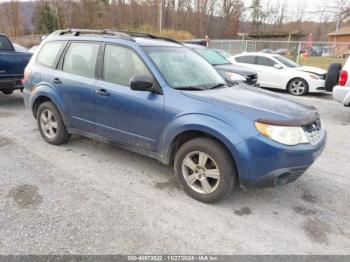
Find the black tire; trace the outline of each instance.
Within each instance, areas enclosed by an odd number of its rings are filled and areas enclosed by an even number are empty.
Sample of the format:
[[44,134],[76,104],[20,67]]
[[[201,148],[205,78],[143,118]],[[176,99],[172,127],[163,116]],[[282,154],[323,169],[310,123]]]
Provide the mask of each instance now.
[[[37,114],[37,121],[39,130],[44,140],[49,143],[55,145],[59,145],[67,143],[71,136],[67,131],[60,114],[55,105],[51,102],[44,102],[39,106]],[[53,116],[50,121],[54,119],[56,124],[56,128],[54,128],[55,132],[55,134],[53,137],[49,137],[47,132],[45,131],[45,127],[43,127],[42,120],[42,115],[47,113],[51,112]]]
[[3,91],[2,89],[3,94],[8,95],[10,95],[15,91],[11,89],[4,89]]
[[[230,195],[234,187],[237,176],[232,158],[230,154],[222,144],[211,138],[201,137],[189,141],[182,145],[176,153],[174,164],[175,175],[178,181],[188,195],[195,199],[205,203],[212,203],[217,202]],[[205,165],[212,165],[213,169],[204,170],[204,178],[196,178],[194,183],[191,186],[186,182],[185,177],[189,177],[193,175],[200,176],[198,172],[193,171],[191,175],[185,174],[191,170],[186,167],[183,168],[183,162],[189,155],[199,153],[199,152],[207,154],[209,157]],[[209,193],[199,192],[191,187],[198,187],[199,191],[201,187],[205,190],[202,183],[204,179],[212,186],[212,191],[206,191]],[[219,179],[212,179],[207,172],[218,168],[219,172]],[[192,163],[196,164],[194,159]]]
[[338,63],[333,63],[335,64],[331,64],[328,69],[326,78],[325,83],[325,87],[326,91],[332,92],[334,87],[337,83],[339,79],[339,74],[342,69],[342,64]]
[[[290,80],[287,86],[287,91],[291,94],[297,96],[301,96],[305,95],[309,92],[309,88],[308,84],[304,79],[300,78],[295,78],[291,80]],[[294,92],[293,84],[299,82],[303,83],[304,87],[303,91],[298,93]]]

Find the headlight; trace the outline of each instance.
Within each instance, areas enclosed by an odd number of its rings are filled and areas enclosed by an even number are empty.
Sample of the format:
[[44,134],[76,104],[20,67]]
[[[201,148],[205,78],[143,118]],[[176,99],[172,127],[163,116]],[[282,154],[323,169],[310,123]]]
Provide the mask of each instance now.
[[236,73],[228,72],[224,72],[224,74],[229,80],[234,81],[246,81],[246,78],[241,75],[240,75]]
[[319,80],[320,78],[320,76],[316,74],[309,74],[310,77],[316,80]]
[[257,129],[262,135],[282,144],[291,146],[293,145],[304,144],[309,143],[309,141],[304,130],[300,127],[296,127],[282,126],[271,125],[259,122],[256,122],[255,125]]

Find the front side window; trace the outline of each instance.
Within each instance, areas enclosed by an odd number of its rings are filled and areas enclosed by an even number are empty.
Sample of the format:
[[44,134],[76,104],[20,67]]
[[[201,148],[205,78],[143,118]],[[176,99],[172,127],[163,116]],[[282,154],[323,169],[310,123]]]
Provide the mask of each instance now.
[[235,60],[240,63],[253,64],[255,64],[255,56],[238,56],[240,57],[236,57]]
[[209,48],[194,48],[193,50],[203,57],[204,58],[211,64],[215,66],[216,65],[220,65],[229,64],[230,62],[213,50]]
[[196,53],[186,48],[180,47],[143,47],[153,61],[165,79],[171,87],[181,89],[191,89],[195,88],[202,89],[208,89],[219,84],[225,84],[223,79],[213,66],[209,64],[206,60]]
[[63,64],[63,71],[69,73],[87,77],[94,78],[95,76],[95,70],[99,47],[99,43],[79,43],[75,42],[70,45],[68,50],[65,56]]
[[56,42],[47,42],[41,49],[36,61],[42,65],[52,68],[56,67],[57,60],[60,53],[61,53],[65,46],[67,42],[63,41],[58,41]]
[[294,62],[289,59],[282,56],[274,56],[274,58],[286,66],[292,68],[299,67],[299,65],[298,64]]
[[9,40],[6,36],[0,36],[0,50],[3,51],[13,51],[13,48]]
[[129,48],[118,46],[111,45],[107,45],[105,49],[104,64],[104,68],[103,79],[108,82],[113,83],[124,86],[129,86],[130,79],[135,76],[144,75],[152,76],[148,69],[140,58],[134,51]]
[[258,56],[257,55],[256,63],[257,65],[266,66],[272,67],[277,63],[272,60],[266,57]]

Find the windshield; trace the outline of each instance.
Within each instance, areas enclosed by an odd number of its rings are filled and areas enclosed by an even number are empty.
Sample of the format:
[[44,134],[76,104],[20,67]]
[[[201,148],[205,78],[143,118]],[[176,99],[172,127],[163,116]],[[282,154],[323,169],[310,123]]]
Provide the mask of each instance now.
[[216,52],[220,55],[226,59],[232,56],[231,54],[223,50],[215,50],[215,52]]
[[216,65],[220,65],[229,64],[230,62],[213,50],[209,48],[194,48],[193,50],[200,55],[205,59],[211,64],[215,66]]
[[209,89],[219,85],[224,85],[225,83],[220,74],[207,62],[197,54],[189,49],[180,47],[144,47],[145,50],[156,65],[163,76],[171,87],[178,89]]
[[286,58],[282,56],[275,56],[273,57],[284,65],[291,68],[299,67],[301,66],[291,60]]

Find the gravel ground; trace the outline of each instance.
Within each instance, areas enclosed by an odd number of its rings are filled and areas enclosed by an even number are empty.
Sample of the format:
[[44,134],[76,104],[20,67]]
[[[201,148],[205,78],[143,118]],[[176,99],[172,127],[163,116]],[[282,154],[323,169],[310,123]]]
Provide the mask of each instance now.
[[322,156],[297,182],[278,188],[235,192],[229,199],[214,205],[205,205],[190,198],[178,188],[172,174],[172,168],[163,165],[154,160],[85,138],[75,137],[65,146],[51,146],[43,141],[31,113],[25,110],[21,93],[8,96],[0,95],[0,254],[198,254],[350,254],[350,152],[350,110],[331,100],[331,96],[326,94],[294,99],[314,105],[320,109],[324,124],[328,131],[328,144]]

